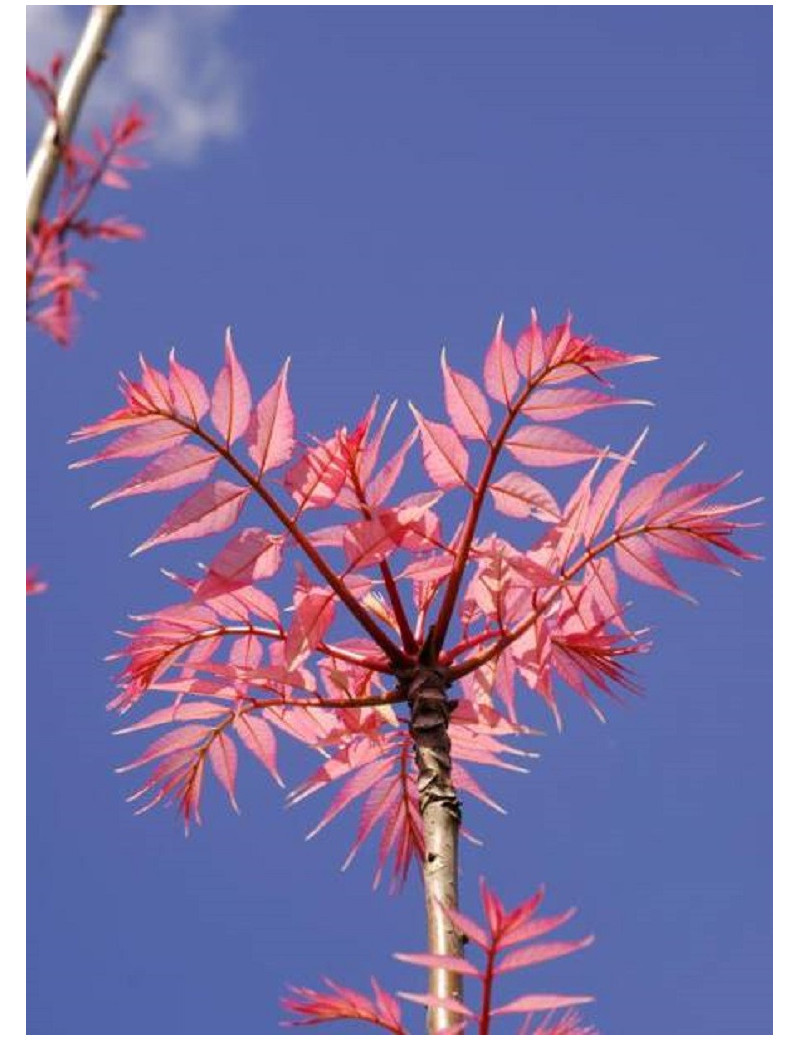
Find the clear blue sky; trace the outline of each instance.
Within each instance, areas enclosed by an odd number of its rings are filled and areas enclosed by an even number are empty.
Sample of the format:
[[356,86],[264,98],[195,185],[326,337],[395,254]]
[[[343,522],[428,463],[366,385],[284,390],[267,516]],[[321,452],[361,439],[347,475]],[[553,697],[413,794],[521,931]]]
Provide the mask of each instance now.
[[[277,1031],[284,982],[313,985],[325,974],[362,989],[373,972],[392,990],[421,986],[420,972],[390,959],[393,951],[423,948],[418,884],[395,896],[371,891],[372,848],[338,872],[352,836],[352,817],[303,842],[327,802],[322,796],[288,812],[266,774],[243,768],[239,818],[211,791],[203,826],[186,839],[171,809],[134,817],[124,800],[132,779],[112,773],[139,745],[110,733],[111,665],[103,662],[128,614],[165,604],[172,594],[158,567],[184,568],[210,556],[218,541],[165,547],[131,560],[127,553],[156,527],[170,503],[154,495],[89,513],[88,504],[128,473],[124,467],[69,472],[68,432],[115,407],[117,370],[133,370],[139,350],[156,362],[175,344],[183,361],[211,377],[219,365],[223,328],[230,323],[255,387],[265,387],[290,352],[292,393],[302,430],[322,434],[360,414],[375,392],[442,415],[438,351],[446,343],[453,364],[474,375],[499,312],[517,330],[534,303],[549,324],[571,308],[579,329],[626,351],[658,354],[661,362],[620,374],[619,388],[658,403],[644,415],[631,409],[575,428],[628,446],[645,421],[652,427],[640,464],[659,469],[708,439],[695,479],[745,471],[737,493],[768,496],[759,517],[769,522],[771,401],[771,8],[763,7],[237,8],[218,30],[241,86],[241,133],[205,142],[191,163],[171,164],[163,141],[131,192],[104,201],[147,226],[146,242],[96,249],[98,300],[85,304],[77,346],[65,353],[32,334],[28,346],[28,559],[39,563],[51,589],[28,603],[28,1033],[269,1033]],[[529,974],[530,989],[593,993],[592,1019],[605,1034],[771,1033],[771,565],[745,565],[743,579],[696,567],[674,568],[700,608],[636,585],[632,617],[655,628],[656,650],[636,666],[647,695],[599,722],[573,697],[565,700],[566,733],[557,737],[536,704],[529,718],[551,730],[528,777],[482,774],[509,816],[469,806],[468,825],[486,844],[463,855],[464,906],[473,912],[481,873],[511,903],[546,882],[550,910],[580,906],[572,934],[596,933],[594,948]],[[287,747],[282,760],[290,783],[305,777],[313,760]],[[120,41],[146,11],[132,8],[118,28]],[[769,526],[746,543],[769,557]]]

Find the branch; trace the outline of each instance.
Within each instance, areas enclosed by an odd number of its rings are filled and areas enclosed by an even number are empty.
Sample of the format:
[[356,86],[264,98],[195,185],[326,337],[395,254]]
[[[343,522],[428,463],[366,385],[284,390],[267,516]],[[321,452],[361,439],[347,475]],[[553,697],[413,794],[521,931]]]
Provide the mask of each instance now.
[[387,656],[391,663],[402,666],[408,662],[407,656],[381,628],[335,572],[293,519],[253,473],[235,457],[229,449],[196,423],[166,412],[159,412],[162,416],[183,426],[201,438],[231,465],[265,503],[273,514],[292,537],[311,563],[325,580],[335,594],[355,619]]
[[105,55],[105,48],[114,25],[124,9],[119,5],[97,5],[92,10],[58,94],[56,113],[48,119],[27,171],[26,196],[26,230],[31,233],[37,225],[57,172],[63,149],[70,137],[91,81]]
[[530,395],[547,375],[560,366],[561,361],[552,367],[548,364],[535,378],[528,381],[516,401],[508,406],[508,411],[484,464],[478,483],[475,488],[454,564],[435,625],[435,647],[438,652],[442,649],[453,612],[455,608],[461,583],[466,567],[482,507],[491,481],[492,475],[510,429]]
[[654,525],[641,525],[634,528],[615,533],[594,546],[590,546],[571,568],[564,570],[558,583],[542,599],[534,611],[484,651],[462,663],[450,667],[448,674],[454,682],[485,664],[529,630],[536,621],[548,608],[565,587],[587,564],[617,543],[658,528]]

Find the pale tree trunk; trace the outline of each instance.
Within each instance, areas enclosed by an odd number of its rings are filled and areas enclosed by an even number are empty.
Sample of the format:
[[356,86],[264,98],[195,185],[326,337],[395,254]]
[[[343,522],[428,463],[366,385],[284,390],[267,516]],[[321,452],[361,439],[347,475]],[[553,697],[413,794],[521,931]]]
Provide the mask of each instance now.
[[97,5],[92,8],[84,30],[58,92],[56,117],[48,119],[28,167],[26,190],[26,229],[29,233],[36,227],[57,172],[63,146],[70,138],[91,80],[105,55],[105,48],[114,25],[124,8],[118,5]]
[[[458,845],[461,814],[460,803],[452,783],[450,745],[448,730],[449,716],[454,704],[447,699],[448,679],[435,667],[420,666],[408,683],[408,699],[411,712],[409,727],[415,745],[418,770],[418,786],[425,845],[423,872],[428,933],[428,953],[462,957],[463,938],[459,929],[453,926],[443,908],[458,909]],[[429,976],[429,994],[441,998],[462,999],[462,975],[448,968],[431,968]],[[457,1030],[461,1023],[461,1016],[445,1007],[430,1007],[427,1016],[428,1034]]]

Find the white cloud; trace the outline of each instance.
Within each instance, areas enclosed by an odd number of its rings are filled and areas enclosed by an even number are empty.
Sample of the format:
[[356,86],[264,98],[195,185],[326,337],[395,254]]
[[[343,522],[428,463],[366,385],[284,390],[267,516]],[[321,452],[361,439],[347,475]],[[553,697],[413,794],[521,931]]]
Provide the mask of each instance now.
[[[135,100],[154,118],[151,148],[159,159],[180,163],[192,163],[207,143],[235,139],[243,130],[243,86],[240,59],[222,39],[224,29],[237,9],[218,6],[172,6],[142,7],[126,6],[123,16],[115,26],[109,48],[109,55],[91,87],[81,121],[83,125],[105,121]],[[57,49],[69,57],[81,32],[88,8],[27,6],[27,62],[38,70],[45,67]],[[29,126],[38,129],[29,104]]]

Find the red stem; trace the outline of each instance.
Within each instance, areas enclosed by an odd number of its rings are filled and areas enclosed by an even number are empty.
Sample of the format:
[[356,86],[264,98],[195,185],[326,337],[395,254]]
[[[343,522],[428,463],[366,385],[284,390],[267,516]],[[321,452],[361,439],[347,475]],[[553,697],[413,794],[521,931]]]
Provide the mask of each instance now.
[[298,526],[273,496],[249,470],[235,457],[229,449],[200,427],[198,423],[187,420],[173,414],[157,410],[157,414],[176,422],[197,435],[225,459],[252,488],[291,535],[299,547],[354,618],[383,651],[394,665],[402,667],[411,663],[411,659],[377,624]]

